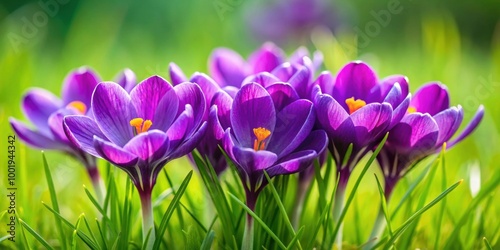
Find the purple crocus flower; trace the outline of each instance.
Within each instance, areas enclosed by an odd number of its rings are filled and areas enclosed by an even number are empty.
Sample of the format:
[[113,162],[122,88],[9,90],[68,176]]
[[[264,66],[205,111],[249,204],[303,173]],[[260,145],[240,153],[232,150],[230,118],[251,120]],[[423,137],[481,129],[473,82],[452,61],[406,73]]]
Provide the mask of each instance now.
[[166,163],[173,159],[181,157],[192,151],[202,138],[206,129],[206,123],[202,122],[206,106],[204,96],[198,85],[186,82],[173,87],[165,80],[158,76],[153,76],[138,84],[129,94],[118,84],[110,82],[101,83],[96,88],[92,98],[92,107],[93,117],[85,116],[65,116],[64,121],[65,131],[70,139],[80,148],[91,155],[105,159],[126,172],[130,177],[140,193],[143,216],[143,235],[145,240],[148,231],[152,229],[149,242],[145,243],[148,247],[155,239],[151,202],[151,193],[156,181],[157,175]]
[[[327,132],[329,139],[329,150],[336,164],[339,181],[335,197],[335,202],[333,214],[334,219],[338,220],[344,205],[345,191],[350,174],[360,159],[379,143],[387,131],[398,122],[405,114],[409,104],[409,98],[406,78],[402,76],[391,76],[379,81],[374,71],[365,63],[358,61],[347,64],[341,69],[335,79],[327,71],[320,75],[313,89],[313,96],[317,114],[317,125]],[[340,250],[342,242],[342,227],[337,235],[337,244]],[[351,146],[353,150],[348,153]]]
[[[449,149],[472,133],[479,124],[484,114],[484,109],[481,104],[471,121],[458,137],[451,139],[461,125],[463,118],[463,110],[461,105],[450,107],[448,91],[445,86],[439,83],[429,83],[417,90],[411,100],[410,105],[405,116],[390,130],[388,138],[383,148],[377,156],[377,160],[382,170],[385,180],[385,188],[384,193],[386,201],[388,203],[395,186],[406,173],[421,160],[440,151],[442,146]],[[369,239],[378,238],[386,226],[386,222],[382,208],[381,207]],[[372,241],[365,247],[370,248],[377,242]]]
[[[22,102],[22,111],[35,127],[34,129],[12,117],[9,120],[12,127],[15,132],[22,141],[31,146],[36,148],[48,150],[58,150],[66,153],[74,157],[83,163],[91,179],[98,198],[102,200],[102,195],[100,185],[100,177],[96,165],[96,161],[94,157],[84,152],[69,141],[63,130],[63,117],[66,115],[93,115],[89,108],[92,94],[97,84],[101,81],[99,76],[92,70],[86,67],[82,67],[69,73],[64,80],[62,91],[62,99],[60,99],[50,92],[44,89],[38,88],[34,88],[28,91],[24,96]],[[116,78],[122,87],[130,89],[135,83],[135,75],[130,69],[124,69]]]
[[445,144],[447,149],[452,147],[465,138],[478,126],[484,114],[484,109],[482,104],[478,109],[474,117],[461,134],[454,139],[451,139],[461,125],[463,118],[463,110],[461,105],[450,107],[449,97],[448,92],[445,86],[439,83],[429,83],[417,90],[411,100],[407,113],[400,122],[395,125],[389,132],[389,136],[377,159],[383,171],[386,180],[385,187],[385,191],[386,199],[388,199],[395,185],[411,168],[414,164],[428,156],[440,151],[441,147]]
[[[266,87],[277,82],[287,82],[291,84],[295,87],[301,98],[308,98],[310,94],[312,74],[322,64],[322,54],[315,51],[313,60],[309,59],[309,51],[304,47],[298,48],[290,57],[288,62],[280,63],[285,60],[283,51],[271,43],[266,43],[259,49],[252,54],[247,63],[238,53],[226,48],[219,48],[214,51],[209,62],[212,74],[220,81],[216,81],[209,76],[196,72],[188,79],[179,66],[174,63],[170,63],[169,67],[170,77],[174,86],[186,81],[197,83],[204,92],[207,104],[213,104],[212,99],[215,93],[222,89],[233,98],[242,84],[257,82],[263,86]],[[218,147],[219,141],[213,137],[211,133],[206,133],[205,137],[196,148],[203,156],[207,157],[217,174],[221,174],[227,167],[226,159]],[[233,81],[234,85],[226,84]],[[262,70],[254,74],[253,71]],[[206,118],[208,114],[208,109],[205,117]],[[241,62],[235,64],[234,61]],[[235,74],[239,77],[234,78]]]
[[[311,165],[315,158],[327,147],[327,137],[325,132],[321,130],[312,131],[315,120],[315,114],[312,102],[304,99],[299,99],[297,94],[291,85],[283,83],[274,84],[265,88],[256,82],[242,86],[233,100],[226,92],[219,92],[214,98],[214,105],[211,109],[209,122],[213,123],[215,138],[222,138],[222,145],[227,154],[234,162],[237,167],[246,195],[246,202],[248,207],[253,210],[259,194],[267,183],[263,170],[267,171],[270,177],[295,173]],[[253,220],[248,216],[244,244],[253,242],[252,234]]]
[[[375,73],[367,64],[357,61],[348,64],[342,68],[335,79],[329,73],[325,72],[320,75],[313,90],[313,96],[316,107],[318,126],[326,131],[330,140],[329,149],[337,166],[337,171],[340,176],[339,189],[345,188],[351,171],[361,158],[377,144],[391,127],[401,120],[409,106],[409,99],[407,81],[404,76],[391,76],[379,81]],[[349,157],[345,158],[350,144],[352,144],[352,152]]]

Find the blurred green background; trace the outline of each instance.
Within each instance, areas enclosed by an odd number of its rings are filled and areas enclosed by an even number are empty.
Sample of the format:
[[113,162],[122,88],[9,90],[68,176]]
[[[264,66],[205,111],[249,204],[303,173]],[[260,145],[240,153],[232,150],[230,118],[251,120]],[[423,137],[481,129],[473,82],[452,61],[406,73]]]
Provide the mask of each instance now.
[[[278,20],[287,20],[286,10],[273,1],[224,0],[186,1],[99,1],[55,0],[0,2],[0,141],[0,145],[6,145],[7,136],[13,133],[7,121],[10,116],[21,118],[20,101],[23,93],[31,86],[42,87],[59,94],[64,76],[71,70],[83,65],[91,66],[106,80],[111,80],[118,71],[126,67],[131,68],[141,80],[152,74],[158,74],[168,79],[168,63],[174,61],[189,75],[196,71],[207,72],[207,59],[213,49],[220,46],[230,47],[246,57],[267,38],[259,28],[265,29],[266,24],[255,22],[276,15]],[[335,72],[348,60],[363,59],[376,69],[380,77],[392,74],[403,74],[409,77],[412,91],[428,81],[441,81],[449,87],[452,105],[462,104],[465,112],[464,125],[468,122],[480,104],[484,104],[486,112],[482,123],[472,135],[447,153],[447,184],[463,178],[466,182],[448,197],[446,225],[443,230],[444,237],[452,230],[455,218],[459,217],[472,198],[470,187],[472,169],[480,169],[481,183],[485,183],[499,169],[500,153],[500,103],[498,99],[500,88],[500,3],[496,0],[466,1],[422,1],[402,0],[374,1],[363,0],[359,1],[311,1],[323,4],[321,8],[313,10],[309,21],[298,18],[297,25],[285,24],[287,32],[279,37],[269,36],[289,54],[302,44],[312,51],[320,49],[325,57],[325,68]],[[50,201],[39,151],[17,143],[19,195],[20,216],[45,235],[50,235],[51,229],[37,214],[50,215],[39,201]],[[82,183],[90,186],[84,170],[69,158],[50,151],[48,157],[56,181],[62,214],[74,221],[82,211],[93,211],[82,189]],[[357,196],[358,207],[373,207],[359,212],[362,218],[373,220],[378,208],[370,197],[378,197],[373,174],[368,174]],[[476,228],[474,237],[487,237],[497,241],[500,236],[497,226],[500,222],[500,203],[493,203],[492,207],[483,209],[479,217],[488,219],[481,230]],[[425,231],[432,227],[432,212],[422,218],[415,248],[437,237]],[[171,163],[166,167],[178,183],[191,168],[185,158]],[[0,212],[6,206],[6,166],[0,169]],[[346,225],[345,241],[355,242],[352,226]],[[396,187],[396,197],[401,197],[406,187],[404,183]],[[198,184],[191,185],[188,192],[198,193],[202,186]],[[160,177],[156,194],[167,186]],[[431,192],[433,197],[443,191],[438,184]],[[6,162],[6,148],[1,153],[1,162]],[[345,221],[352,220],[353,213],[349,212]],[[471,227],[479,227],[472,218]],[[379,173],[374,165],[371,172]],[[498,199],[500,195],[492,193]]]

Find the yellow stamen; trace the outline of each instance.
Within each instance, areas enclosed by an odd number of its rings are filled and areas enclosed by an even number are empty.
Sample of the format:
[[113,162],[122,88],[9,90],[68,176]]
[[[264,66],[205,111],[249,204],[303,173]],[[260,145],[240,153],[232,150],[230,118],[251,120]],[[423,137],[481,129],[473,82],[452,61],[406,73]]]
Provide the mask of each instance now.
[[78,101],[73,101],[67,105],[68,109],[70,107],[76,109],[79,113],[84,114],[86,113],[87,109],[86,105],[82,102]]
[[145,132],[149,130],[149,129],[152,125],[152,121],[150,120],[145,120],[143,124],[141,132]]
[[349,109],[349,113],[351,114],[358,110],[366,105],[366,102],[360,99],[356,99],[355,101],[354,97],[353,97],[346,99],[345,102],[347,105]]
[[135,128],[135,134],[139,134],[143,132],[147,132],[150,128],[152,125],[152,121],[150,120],[145,120],[141,118],[135,118],[130,121],[130,125]]
[[130,121],[130,125],[136,129],[136,134],[138,134],[142,132],[142,125],[144,120],[141,118],[135,118]]
[[407,113],[412,114],[410,113],[415,113],[417,111],[415,107],[410,106],[407,111]]
[[265,144],[264,140],[270,136],[272,132],[262,127],[258,127],[253,129],[254,135],[256,136],[256,140],[254,140],[254,150],[264,150],[265,148]]

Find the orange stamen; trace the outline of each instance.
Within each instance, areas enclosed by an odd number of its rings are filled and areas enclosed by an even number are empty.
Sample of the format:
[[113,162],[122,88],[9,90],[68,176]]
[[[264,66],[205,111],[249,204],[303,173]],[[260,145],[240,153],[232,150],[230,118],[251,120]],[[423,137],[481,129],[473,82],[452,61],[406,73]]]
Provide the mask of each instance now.
[[141,133],[143,132],[147,132],[150,128],[152,125],[152,121],[150,120],[145,120],[141,118],[135,118],[130,121],[130,125],[135,128],[134,134],[136,135]]
[[347,99],[346,98],[345,102],[347,105],[349,109],[349,113],[351,114],[358,110],[366,105],[366,102],[360,99],[355,100],[354,97],[352,97]]
[[259,150],[264,150],[266,145],[264,141],[267,138],[271,135],[271,132],[268,130],[262,127],[258,127],[260,128],[254,128],[253,130],[255,137],[256,135],[256,140],[254,140],[254,150],[258,151]]
[[407,111],[407,113],[412,114],[410,113],[415,113],[417,111],[415,107],[410,106]]
[[84,114],[86,113],[87,109],[86,105],[82,102],[78,101],[74,101],[70,103],[66,106],[69,107],[76,109],[79,113]]
[[145,132],[149,130],[149,129],[152,125],[152,121],[150,120],[145,120],[142,126],[141,132]]

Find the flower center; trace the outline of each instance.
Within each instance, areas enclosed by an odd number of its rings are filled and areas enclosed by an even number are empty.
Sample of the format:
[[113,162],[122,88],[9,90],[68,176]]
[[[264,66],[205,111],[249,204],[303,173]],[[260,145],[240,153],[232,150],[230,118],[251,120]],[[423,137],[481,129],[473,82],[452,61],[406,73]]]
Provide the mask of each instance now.
[[346,99],[345,102],[347,105],[349,109],[349,113],[351,114],[358,110],[366,105],[366,102],[360,99],[356,99],[355,101],[354,97],[353,97]]
[[136,135],[149,130],[149,129],[152,125],[152,121],[150,120],[144,120],[141,118],[135,118],[130,121],[130,125],[135,128],[134,134]]
[[79,113],[84,114],[86,113],[87,109],[86,105],[82,102],[78,101],[72,101],[74,102],[70,102],[67,106],[68,108],[72,108],[76,109]]
[[270,136],[272,132],[262,127],[258,127],[253,129],[254,134],[256,137],[256,139],[254,141],[254,150],[258,151],[259,150],[264,150],[265,148],[265,144],[264,140]]
[[410,113],[415,113],[417,111],[415,107],[411,106],[409,106],[407,110],[407,113],[412,114]]

